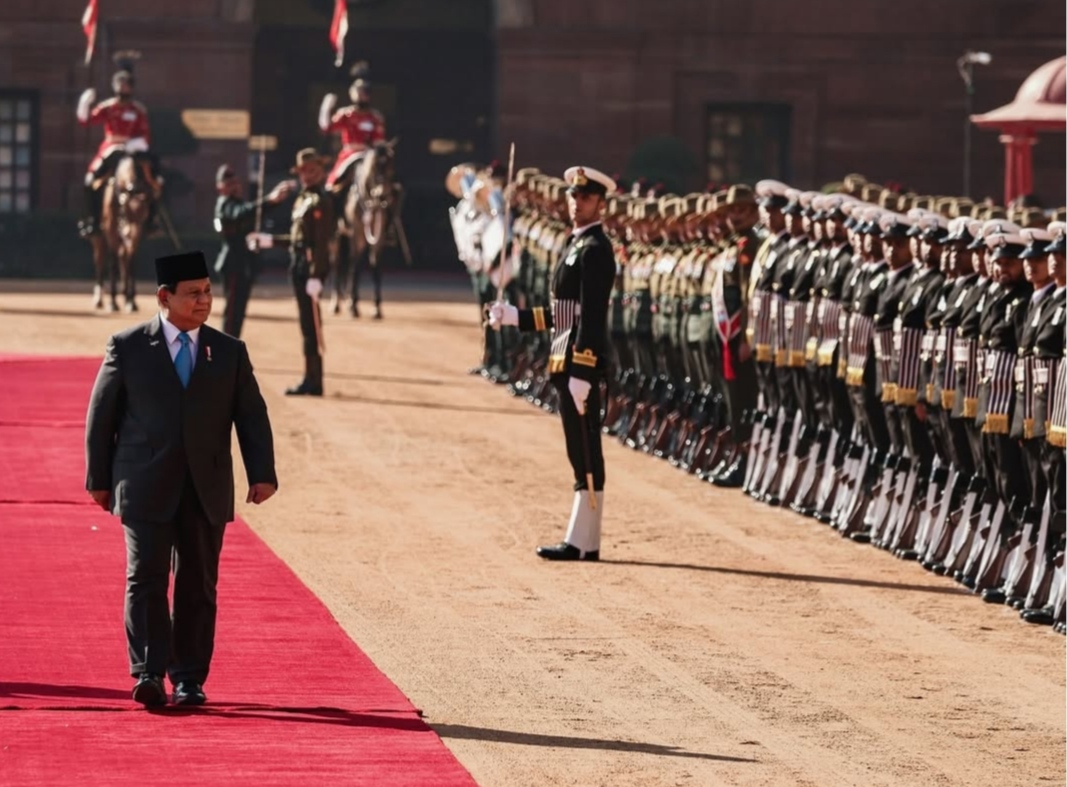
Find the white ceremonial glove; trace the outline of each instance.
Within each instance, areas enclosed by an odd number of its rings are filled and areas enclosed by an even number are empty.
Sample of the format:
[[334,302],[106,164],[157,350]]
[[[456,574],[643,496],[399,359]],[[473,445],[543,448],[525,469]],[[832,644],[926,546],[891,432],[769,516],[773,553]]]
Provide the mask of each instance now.
[[592,386],[590,382],[571,376],[568,381],[568,389],[575,403],[579,415],[584,415],[586,411],[586,403]]
[[263,249],[268,249],[273,247],[273,236],[269,233],[249,233],[246,237],[246,245],[249,250],[256,251]]
[[93,104],[96,99],[96,91],[92,88],[87,88],[81,95],[79,99],[76,115],[79,120],[83,122],[87,121]]
[[306,294],[314,300],[317,300],[321,294],[323,289],[323,283],[321,279],[315,278],[309,278],[305,287]]
[[325,131],[329,128],[332,115],[337,103],[337,96],[332,93],[328,93],[323,99],[320,108],[318,121],[321,130]]
[[498,301],[493,303],[489,308],[489,326],[495,330],[499,330],[503,326],[518,326],[519,319],[518,310],[515,306]]

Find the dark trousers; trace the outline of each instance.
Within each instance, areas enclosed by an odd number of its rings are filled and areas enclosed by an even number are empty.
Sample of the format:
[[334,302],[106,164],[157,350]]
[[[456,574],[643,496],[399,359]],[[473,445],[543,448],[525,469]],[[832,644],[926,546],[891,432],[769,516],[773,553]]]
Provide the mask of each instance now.
[[849,400],[848,390],[844,382],[837,375],[836,356],[834,363],[818,367],[817,376],[819,396],[824,400],[828,419],[827,425],[838,429],[838,433],[847,437],[851,435],[853,422],[853,410]]
[[814,372],[806,365],[802,367],[792,367],[794,389],[799,409],[805,414],[805,424],[824,420],[824,409],[813,385]]
[[886,421],[886,412],[881,400],[880,392],[875,391],[875,375],[873,364],[869,362],[865,365],[863,386],[848,386],[849,395],[853,405],[853,411],[861,433],[872,448],[883,451],[888,451],[892,449],[890,434]]
[[[315,313],[319,308],[319,304],[311,299],[306,292],[306,285],[309,278],[306,267],[294,265],[291,269],[291,276],[298,309],[299,321],[303,345],[303,352],[306,359],[310,360],[319,361],[319,355],[318,342],[315,325]],[[321,311],[318,318],[321,327]]]
[[976,469],[969,430],[964,419],[951,417],[947,411],[943,411],[946,415],[948,435],[952,446],[952,454],[957,467],[965,474],[969,476],[975,475]]
[[[552,382],[559,394],[559,409],[562,421],[567,453],[575,478],[575,491],[588,490],[587,473],[592,472],[594,491],[603,491],[605,479],[605,467],[601,441],[600,415],[601,411],[601,395],[599,382],[593,383],[586,404],[586,415],[579,415],[568,387],[568,377],[564,375],[553,375]],[[587,470],[586,448],[588,448],[589,465]]]
[[1005,504],[1010,504],[1016,497],[1029,503],[1029,483],[1025,477],[1027,471],[1018,440],[1005,435],[995,434],[983,434],[982,438],[985,454],[986,477],[994,483],[994,488]]
[[1043,465],[1044,454],[1043,445],[1047,443],[1043,436],[1029,439],[1022,442],[1021,449],[1024,465],[1016,472],[1021,472],[1025,466],[1025,477],[1029,487],[1029,495],[1030,505],[1039,508],[1044,505],[1045,499],[1049,490],[1048,481]]
[[[932,443],[929,435],[927,422],[920,420],[915,408],[898,405],[896,409],[903,432],[904,439],[908,453],[913,463],[918,464],[921,468],[929,469],[932,465],[934,454]],[[928,418],[932,416],[928,412]]]
[[231,269],[224,270],[222,278],[224,293],[226,300],[223,315],[222,331],[236,338],[240,337],[251,293],[253,280],[249,272],[236,265]]
[[776,413],[780,404],[780,400],[778,395],[777,380],[773,363],[762,362],[755,363],[759,392],[762,393],[767,410],[772,414]]
[[[216,592],[219,559],[225,526],[213,526],[206,518],[192,483],[188,479],[174,518],[167,523],[123,521],[127,551],[127,575],[125,605],[125,624],[131,675],[169,673],[172,683],[187,680],[203,683],[207,678],[213,650],[216,619]],[[174,574],[173,615],[168,607],[168,584],[172,565]]]
[[777,391],[779,407],[786,411],[787,415],[790,419],[799,407],[794,379],[793,369],[786,366],[775,366],[774,371],[775,386]]
[[907,446],[902,419],[902,409],[894,403],[883,403],[884,419],[888,433],[890,445],[892,453],[901,456],[905,454]]
[[[1053,512],[1062,518],[1067,497],[1067,464],[1064,449],[1049,444],[1041,438],[1043,443],[1042,450],[1042,467],[1051,497],[1051,507]],[[1044,502],[1038,502],[1033,505],[1041,506]]]
[[725,368],[723,367],[723,377],[730,424],[734,434],[738,436],[743,434],[742,414],[744,410],[757,408],[759,387],[755,361],[751,357],[744,361],[739,360],[742,338],[739,334],[728,341],[728,348],[734,375],[734,380],[725,380]]

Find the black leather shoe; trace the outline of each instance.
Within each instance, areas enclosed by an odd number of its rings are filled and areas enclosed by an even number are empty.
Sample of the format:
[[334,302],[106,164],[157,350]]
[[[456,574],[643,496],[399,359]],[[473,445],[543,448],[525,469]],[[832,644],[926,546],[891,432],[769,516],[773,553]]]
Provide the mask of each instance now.
[[1006,600],[1006,594],[1000,588],[991,588],[982,590],[981,597],[984,602],[992,604],[1003,604]]
[[207,699],[200,684],[194,681],[179,681],[175,687],[173,697],[174,705],[191,706],[196,706],[203,705]]
[[313,385],[305,381],[296,386],[286,389],[285,395],[290,396],[316,396],[321,397],[323,393],[322,387]]
[[581,550],[565,542],[560,542],[559,544],[548,546],[539,546],[537,549],[537,555],[543,559],[558,561],[599,561],[599,550],[591,551],[583,553]]
[[161,707],[167,703],[167,697],[161,676],[144,673],[139,676],[132,693],[132,699],[146,707]]
[[712,477],[711,481],[713,485],[723,488],[738,488],[742,486],[744,479],[745,469],[743,463],[736,462],[729,467],[725,473]]

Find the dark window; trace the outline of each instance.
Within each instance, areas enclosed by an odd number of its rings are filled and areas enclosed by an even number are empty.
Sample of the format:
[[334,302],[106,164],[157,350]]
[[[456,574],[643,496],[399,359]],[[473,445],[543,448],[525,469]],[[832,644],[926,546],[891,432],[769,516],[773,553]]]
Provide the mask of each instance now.
[[32,94],[0,92],[0,214],[28,214],[36,202],[36,149],[38,138],[38,118],[36,100]]
[[709,181],[717,184],[752,183],[764,178],[789,179],[789,140],[791,120],[791,106],[776,104],[716,104],[707,106],[706,174]]

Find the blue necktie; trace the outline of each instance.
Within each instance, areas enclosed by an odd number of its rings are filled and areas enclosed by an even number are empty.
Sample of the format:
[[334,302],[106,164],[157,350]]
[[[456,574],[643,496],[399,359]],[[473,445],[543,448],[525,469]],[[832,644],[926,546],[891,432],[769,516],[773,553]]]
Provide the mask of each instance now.
[[181,332],[178,336],[181,346],[177,353],[174,361],[177,373],[183,387],[187,387],[193,370],[193,359],[190,347],[191,343],[191,339],[186,332]]

